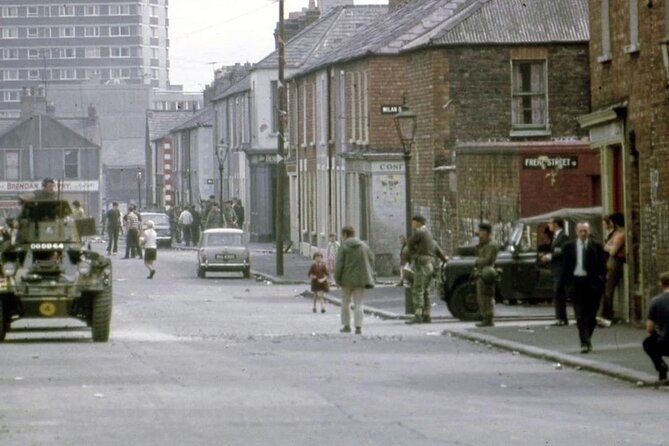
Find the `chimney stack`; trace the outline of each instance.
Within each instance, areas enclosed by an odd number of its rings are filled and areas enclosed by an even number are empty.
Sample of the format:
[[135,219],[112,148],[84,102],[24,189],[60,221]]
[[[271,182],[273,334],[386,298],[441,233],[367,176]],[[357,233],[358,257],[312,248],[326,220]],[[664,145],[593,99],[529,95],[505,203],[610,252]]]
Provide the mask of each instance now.
[[319,0],[318,7],[322,16],[326,15],[330,10],[336,7],[343,6],[353,5],[355,1],[351,0]]
[[43,87],[36,88],[32,87],[28,88],[23,86],[21,97],[21,112],[20,116],[24,117],[42,114],[47,114],[47,103]]
[[392,11],[399,9],[403,7],[407,4],[411,2],[413,0],[389,0],[389,9]]

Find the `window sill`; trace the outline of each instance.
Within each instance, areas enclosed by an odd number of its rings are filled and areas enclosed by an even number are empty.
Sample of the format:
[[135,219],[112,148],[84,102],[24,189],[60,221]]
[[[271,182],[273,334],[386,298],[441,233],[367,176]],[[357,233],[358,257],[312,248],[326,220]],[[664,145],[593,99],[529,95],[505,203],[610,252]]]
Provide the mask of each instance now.
[[624,47],[624,53],[628,54],[630,55],[639,53],[640,49],[639,46],[639,44],[631,44],[629,45]]
[[612,57],[611,53],[605,53],[607,54],[603,54],[597,57],[597,62],[600,63],[607,63],[612,61]]
[[516,129],[510,131],[510,137],[544,137],[551,136],[552,132],[548,129]]

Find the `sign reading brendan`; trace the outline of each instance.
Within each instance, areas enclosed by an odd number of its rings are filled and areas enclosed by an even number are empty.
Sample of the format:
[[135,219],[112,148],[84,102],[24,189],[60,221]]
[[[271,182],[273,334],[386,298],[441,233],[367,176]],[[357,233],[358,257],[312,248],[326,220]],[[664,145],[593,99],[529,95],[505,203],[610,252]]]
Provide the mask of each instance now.
[[[0,192],[7,192],[24,193],[36,191],[41,189],[41,181],[0,181]],[[97,192],[99,189],[99,181],[66,181],[61,182],[61,192]]]
[[574,169],[578,168],[578,156],[550,156],[542,155],[544,156],[526,157],[523,158],[523,168],[528,169],[554,169],[558,170],[565,169]]

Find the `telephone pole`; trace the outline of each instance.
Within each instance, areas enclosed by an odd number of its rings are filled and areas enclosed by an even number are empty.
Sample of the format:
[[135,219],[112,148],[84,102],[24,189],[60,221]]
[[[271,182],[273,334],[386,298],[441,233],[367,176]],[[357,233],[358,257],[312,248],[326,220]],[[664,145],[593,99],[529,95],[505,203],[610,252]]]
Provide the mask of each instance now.
[[284,83],[285,57],[284,24],[284,0],[279,0],[279,22],[277,39],[278,59],[278,99],[277,103],[278,113],[278,126],[277,124],[278,136],[276,174],[276,201],[275,212],[276,248],[276,272],[277,276],[284,276],[284,249],[283,245],[284,231],[284,180],[285,174],[284,151],[285,114],[286,94]]

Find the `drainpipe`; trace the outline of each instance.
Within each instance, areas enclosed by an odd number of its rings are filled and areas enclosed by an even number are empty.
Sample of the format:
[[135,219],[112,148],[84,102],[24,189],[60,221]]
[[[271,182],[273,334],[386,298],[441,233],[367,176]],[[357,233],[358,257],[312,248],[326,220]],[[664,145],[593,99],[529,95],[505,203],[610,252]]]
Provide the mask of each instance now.
[[332,227],[333,221],[333,199],[332,201],[333,181],[333,135],[332,122],[331,118],[332,114],[332,83],[331,79],[332,75],[332,68],[328,66],[326,74],[327,114],[327,148],[328,162],[327,166],[328,178],[328,227],[327,231],[329,237],[329,232],[333,231]]

